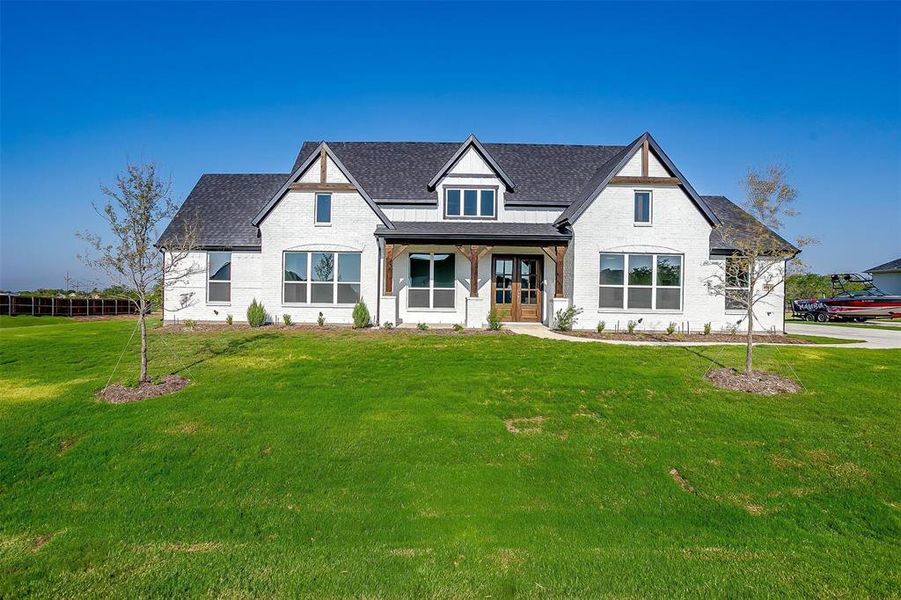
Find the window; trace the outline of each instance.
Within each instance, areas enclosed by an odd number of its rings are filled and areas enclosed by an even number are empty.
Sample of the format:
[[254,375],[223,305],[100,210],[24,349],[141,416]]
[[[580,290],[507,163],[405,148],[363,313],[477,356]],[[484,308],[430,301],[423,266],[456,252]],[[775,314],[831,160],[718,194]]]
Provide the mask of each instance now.
[[445,190],[445,217],[470,218],[495,218],[496,212],[496,189],[462,189],[454,188]]
[[361,253],[311,252],[284,252],[283,289],[283,303],[346,304],[356,304],[361,298]]
[[725,265],[725,309],[732,311],[742,311],[746,309],[747,299],[747,292],[750,284],[747,264],[740,260],[727,257]]
[[230,302],[231,268],[231,252],[219,251],[209,251],[207,256],[208,289],[207,296],[207,302],[221,302],[226,303]]
[[316,193],[315,210],[315,225],[327,225],[331,224],[331,218],[332,198],[331,194],[325,193]]
[[682,294],[682,255],[628,254],[600,254],[599,300],[599,308],[641,310],[680,310]]
[[635,224],[651,224],[652,198],[652,193],[649,191],[636,191],[634,197],[634,220]]
[[455,305],[455,255],[451,253],[410,253],[410,262],[408,308],[436,309],[453,309]]

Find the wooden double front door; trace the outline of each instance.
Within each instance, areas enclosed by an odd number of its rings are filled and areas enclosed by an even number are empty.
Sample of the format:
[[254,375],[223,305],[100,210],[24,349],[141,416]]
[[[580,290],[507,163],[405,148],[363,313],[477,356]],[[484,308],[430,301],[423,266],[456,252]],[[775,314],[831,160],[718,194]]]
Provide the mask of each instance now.
[[526,255],[521,256],[511,255],[493,255],[492,260],[492,306],[502,321],[541,321],[541,303],[542,261],[540,256]]

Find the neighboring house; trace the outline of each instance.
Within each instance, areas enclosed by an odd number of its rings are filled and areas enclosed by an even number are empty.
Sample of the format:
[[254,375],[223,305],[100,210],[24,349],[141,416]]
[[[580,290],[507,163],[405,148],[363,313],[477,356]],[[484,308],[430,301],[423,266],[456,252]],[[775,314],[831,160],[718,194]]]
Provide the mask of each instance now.
[[901,257],[888,262],[866,270],[866,272],[872,276],[873,284],[880,290],[891,295],[901,295]]
[[[721,224],[738,225],[753,223],[752,217],[722,196],[700,196],[647,132],[626,146],[530,144],[481,144],[473,135],[461,143],[353,142],[303,143],[290,174],[203,174],[159,242],[160,247],[187,223],[195,222],[200,231],[199,247],[192,257],[196,274],[165,287],[165,319],[224,320],[228,314],[241,321],[252,298],[261,301],[274,320],[288,313],[295,322],[315,322],[321,312],[328,323],[351,323],[354,302],[365,300],[376,323],[458,323],[482,328],[492,308],[506,321],[534,321],[552,325],[556,311],[573,305],[583,310],[575,327],[594,328],[602,319],[609,330],[640,320],[640,329],[663,330],[671,321],[695,331],[710,322],[715,330],[732,326],[744,316],[722,296],[723,265],[733,251],[723,240]],[[781,280],[757,309],[757,329],[783,329],[783,289]],[[789,255],[798,251],[778,236]],[[732,292],[740,292],[741,281],[731,281]]]

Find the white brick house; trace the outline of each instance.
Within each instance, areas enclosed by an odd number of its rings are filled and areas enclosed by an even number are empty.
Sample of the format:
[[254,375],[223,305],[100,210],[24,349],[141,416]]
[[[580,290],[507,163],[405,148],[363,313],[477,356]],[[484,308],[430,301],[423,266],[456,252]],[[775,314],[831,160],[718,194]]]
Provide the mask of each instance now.
[[[249,303],[256,297],[275,320],[288,313],[295,322],[315,322],[321,312],[328,323],[350,323],[355,302],[365,301],[375,322],[484,325],[492,308],[506,321],[538,321],[552,326],[556,311],[571,305],[583,309],[575,327],[593,329],[600,320],[612,329],[640,319],[642,329],[663,330],[671,321],[694,332],[709,322],[715,330],[732,326],[744,316],[733,310],[713,282],[721,281],[723,264],[734,250],[723,242],[720,226],[752,223],[752,217],[722,196],[699,196],[647,132],[625,147],[530,144],[482,144],[473,136],[462,143],[305,142],[290,174],[203,175],[158,243],[160,249],[188,222],[200,229],[199,244],[191,256],[193,275],[164,285],[164,319],[244,320]],[[783,329],[782,284],[757,307],[757,329]],[[785,241],[786,256],[798,251]]]

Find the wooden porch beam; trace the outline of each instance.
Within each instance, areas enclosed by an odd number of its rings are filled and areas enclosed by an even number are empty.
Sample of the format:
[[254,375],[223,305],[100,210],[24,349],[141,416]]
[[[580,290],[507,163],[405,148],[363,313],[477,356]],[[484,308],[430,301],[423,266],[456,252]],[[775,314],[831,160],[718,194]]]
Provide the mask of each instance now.
[[676,186],[681,184],[680,178],[675,177],[649,177],[645,176],[641,177],[627,176],[615,176],[610,181],[610,185],[659,185]]
[[470,276],[470,297],[478,297],[478,282],[479,272],[478,263],[479,261],[481,248],[476,245],[470,245],[467,253],[466,247],[462,245],[457,245],[456,247],[461,254],[468,257],[471,269]]
[[325,192],[330,191],[357,191],[357,188],[353,184],[347,183],[293,183],[289,185],[289,190],[294,191],[321,191]]

